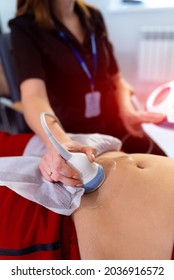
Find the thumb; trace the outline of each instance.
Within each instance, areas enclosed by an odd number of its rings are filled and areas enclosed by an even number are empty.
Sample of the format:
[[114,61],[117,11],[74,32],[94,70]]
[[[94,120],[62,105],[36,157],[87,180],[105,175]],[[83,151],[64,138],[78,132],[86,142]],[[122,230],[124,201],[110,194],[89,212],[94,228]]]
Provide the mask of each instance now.
[[82,152],[83,152],[87,155],[88,159],[92,162],[95,160],[96,150],[95,148],[89,146],[85,146],[82,148]]
[[143,122],[146,123],[159,123],[165,120],[166,119],[166,115],[162,114],[163,113],[150,112],[144,111],[146,112],[142,112],[140,113],[140,117],[142,124]]

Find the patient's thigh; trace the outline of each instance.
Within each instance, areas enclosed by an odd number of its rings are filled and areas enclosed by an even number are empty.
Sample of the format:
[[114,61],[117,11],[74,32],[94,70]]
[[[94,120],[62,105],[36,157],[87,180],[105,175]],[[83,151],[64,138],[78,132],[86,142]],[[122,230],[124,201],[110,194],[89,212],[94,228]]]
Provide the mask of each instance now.
[[145,168],[141,165],[137,168],[137,158],[126,157],[122,157],[118,160],[109,160],[103,161],[107,176],[104,184],[96,191],[90,194],[83,196],[82,202],[80,208],[74,213],[73,218],[75,223],[79,244],[80,251],[82,259],[170,259],[173,246],[173,226],[171,213],[174,213],[171,198],[174,194],[173,190],[166,190],[164,193],[164,187],[161,178],[157,179],[157,174],[159,178],[159,169],[152,170],[152,159],[144,164]]

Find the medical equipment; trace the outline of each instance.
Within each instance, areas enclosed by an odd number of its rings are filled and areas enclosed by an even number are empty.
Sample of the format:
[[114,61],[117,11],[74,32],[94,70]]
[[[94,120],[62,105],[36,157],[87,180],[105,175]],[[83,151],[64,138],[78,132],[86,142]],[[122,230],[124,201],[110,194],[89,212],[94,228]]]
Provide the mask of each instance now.
[[174,81],[173,81],[166,83],[154,90],[150,95],[147,100],[146,106],[148,111],[154,112],[161,113],[166,115],[166,120],[159,124],[161,126],[169,128],[174,128]]
[[85,154],[77,152],[78,153],[72,153],[65,149],[65,147],[59,142],[55,139],[47,125],[45,117],[47,116],[53,118],[56,122],[60,122],[59,121],[56,116],[46,112],[42,112],[40,116],[42,126],[49,139],[58,151],[61,156],[66,160],[69,165],[76,169],[80,173],[83,184],[84,189],[85,187],[85,192],[88,193],[93,191],[100,187],[100,186],[103,182],[105,178],[105,174],[102,166],[95,162],[90,162]]

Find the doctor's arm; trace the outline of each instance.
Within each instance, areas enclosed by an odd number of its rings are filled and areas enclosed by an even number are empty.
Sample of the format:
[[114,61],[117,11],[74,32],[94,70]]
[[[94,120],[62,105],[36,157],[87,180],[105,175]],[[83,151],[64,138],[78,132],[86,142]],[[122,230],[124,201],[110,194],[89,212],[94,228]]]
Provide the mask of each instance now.
[[[47,148],[47,152],[45,156],[41,159],[40,165],[40,169],[42,173],[46,180],[53,181],[60,181],[66,184],[74,186],[80,185],[81,181],[78,173],[68,165],[66,164],[65,160],[61,157],[53,146],[50,142],[41,125],[40,118],[40,114],[43,112],[47,112],[51,114],[55,115],[53,110],[48,99],[46,88],[44,81],[40,79],[27,79],[22,82],[20,86],[21,96],[24,116],[27,123],[32,130],[42,139],[45,144]],[[84,146],[74,141],[73,142],[60,125],[51,118],[46,118],[47,124],[53,134],[68,150],[72,150],[86,153],[89,159],[93,162],[93,154],[95,154],[95,150],[90,147]],[[51,171],[52,175],[48,176]]]
[[142,123],[159,123],[164,120],[165,116],[165,115],[157,113],[149,112],[145,110],[136,110],[131,100],[132,95],[134,94],[134,90],[132,86],[124,79],[120,73],[118,73],[111,77],[115,86],[116,90],[115,91],[115,97],[118,105],[120,118],[121,118],[125,127],[130,134],[136,137],[143,137],[144,133],[141,126]]

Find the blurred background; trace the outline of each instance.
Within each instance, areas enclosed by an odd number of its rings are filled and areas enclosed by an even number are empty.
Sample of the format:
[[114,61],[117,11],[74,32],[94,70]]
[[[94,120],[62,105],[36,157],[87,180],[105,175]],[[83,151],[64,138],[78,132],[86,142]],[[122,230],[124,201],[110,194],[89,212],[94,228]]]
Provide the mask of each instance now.
[[[146,0],[142,1],[120,0],[86,0],[86,2],[97,6],[103,13],[107,26],[109,35],[115,51],[122,73],[127,80],[135,86],[137,93],[140,97],[142,99],[157,86],[164,82],[174,78],[174,0]],[[0,0],[0,24],[1,32],[9,32],[8,25],[8,20],[15,15],[16,0],[6,1]],[[1,76],[1,87],[5,85],[3,79]]]

